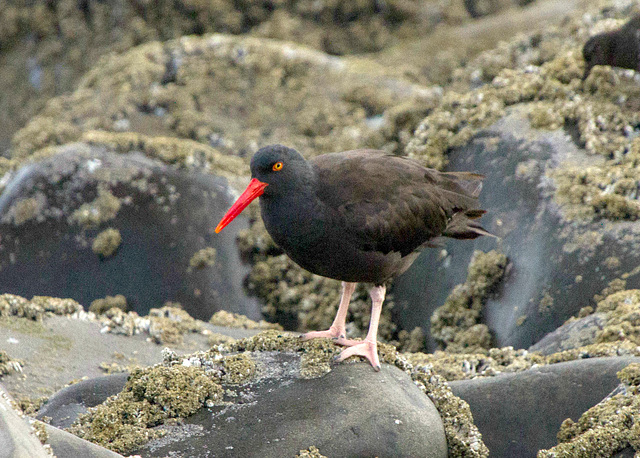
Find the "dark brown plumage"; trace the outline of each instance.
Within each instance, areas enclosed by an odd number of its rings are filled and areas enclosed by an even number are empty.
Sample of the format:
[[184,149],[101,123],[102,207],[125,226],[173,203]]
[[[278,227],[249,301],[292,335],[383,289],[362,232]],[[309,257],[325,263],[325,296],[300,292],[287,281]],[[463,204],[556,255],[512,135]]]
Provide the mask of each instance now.
[[[373,150],[360,150],[322,155],[307,161],[295,150],[279,145],[260,149],[251,160],[252,182],[215,230],[220,230],[259,195],[261,212],[267,230],[277,244],[297,263],[313,273],[343,281],[343,295],[337,317],[330,330],[306,334],[306,338],[331,337],[341,344],[352,347],[341,354],[340,360],[355,354],[367,357],[375,367],[379,367],[375,344],[378,318],[385,291],[384,282],[407,269],[417,256],[417,250],[441,236],[463,239],[470,239],[489,234],[475,220],[485,212],[477,208],[477,197],[481,189],[482,176],[466,172],[446,173],[426,168],[411,159],[389,155]],[[374,303],[369,333],[363,342],[351,341],[345,338],[346,307],[357,282],[374,283],[371,293]]]

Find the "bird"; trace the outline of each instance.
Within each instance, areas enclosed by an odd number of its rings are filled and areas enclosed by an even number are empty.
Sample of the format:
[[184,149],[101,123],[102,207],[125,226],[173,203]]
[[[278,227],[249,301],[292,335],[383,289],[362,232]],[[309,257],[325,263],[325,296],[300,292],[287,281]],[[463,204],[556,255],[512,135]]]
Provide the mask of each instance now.
[[[484,176],[469,172],[442,172],[425,167],[415,160],[375,150],[364,149],[324,154],[306,160],[297,150],[281,145],[270,145],[257,150],[250,162],[251,182],[214,229],[217,234],[258,197],[265,228],[275,242],[294,262],[312,273],[342,281],[342,291],[337,313],[332,325],[325,331],[312,331],[300,336],[304,340],[325,337],[346,348],[337,356],[336,363],[353,356],[361,356],[368,360],[376,372],[381,368],[377,351],[377,332],[387,281],[405,271],[414,261],[422,248],[434,245],[442,236],[457,239],[472,239],[484,235],[492,235],[476,221],[486,211],[476,208]],[[357,283],[370,284],[369,293],[373,304],[368,332],[363,340],[354,340],[346,338],[346,319],[349,303]]]
[[640,71],[640,13],[633,17],[619,29],[612,31],[598,34],[590,38],[585,44],[582,51],[586,66],[583,76],[584,81],[590,73],[592,68],[597,65],[604,65]]

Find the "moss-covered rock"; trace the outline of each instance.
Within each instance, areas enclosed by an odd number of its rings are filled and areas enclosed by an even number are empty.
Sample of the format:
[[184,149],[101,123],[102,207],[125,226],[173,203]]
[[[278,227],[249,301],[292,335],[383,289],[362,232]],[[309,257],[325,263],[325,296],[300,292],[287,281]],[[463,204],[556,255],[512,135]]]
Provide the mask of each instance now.
[[[186,37],[163,44],[155,42],[139,46],[122,55],[107,57],[86,75],[75,93],[52,100],[42,112],[14,137],[11,157],[24,157],[43,147],[78,140],[84,133],[97,130],[122,134],[113,137],[116,142],[136,140],[131,134],[122,135],[123,131],[155,136],[168,134],[213,146],[224,153],[245,154],[264,144],[281,142],[308,153],[384,145],[386,139],[392,149],[396,134],[393,122],[399,115],[385,116],[398,98],[410,103],[403,111],[419,105],[423,110],[437,99],[437,93],[403,81],[384,78],[384,68],[370,65],[366,72],[335,58],[290,44],[220,35]],[[377,96],[358,96],[358,88],[373,87]],[[370,116],[381,116],[381,123],[370,122]]]
[[82,306],[72,299],[64,299],[41,296],[34,296],[30,301],[19,296],[8,294],[2,294],[0,297],[0,317],[5,316],[12,316],[23,317],[38,321],[42,321],[45,314],[50,313],[58,315],[71,315],[79,313],[83,311]]
[[[637,104],[639,90],[633,76],[607,67],[596,67],[586,81],[581,80],[585,68],[580,48],[590,33],[615,28],[621,21],[612,20],[610,16],[625,17],[637,7],[630,2],[613,6],[605,1],[593,9],[591,15],[575,14],[561,27],[551,27],[486,52],[467,65],[444,96],[441,104],[423,120],[405,151],[410,156],[420,158],[437,168],[443,168],[447,162],[447,151],[465,144],[481,129],[489,126],[503,116],[509,107],[517,106],[528,112],[532,126],[545,129],[567,128],[575,131],[574,136],[587,153],[606,159],[587,168],[569,161],[547,172],[555,184],[554,198],[562,207],[566,218],[581,220],[605,219],[610,220],[636,220],[640,212],[636,193],[640,177],[636,172],[637,153],[640,149],[640,142],[635,134],[640,121]],[[487,83],[478,89],[468,90],[477,74]]]
[[200,408],[205,405],[211,406],[222,401],[223,391],[216,376],[208,374],[205,368],[179,365],[170,368],[162,365],[150,368],[134,370],[131,374],[123,391],[80,417],[68,430],[80,437],[120,453],[127,453],[137,448],[152,438],[157,437],[162,434],[150,428],[173,418],[185,417],[196,412]]
[[208,322],[217,326],[232,328],[253,329],[269,329],[282,330],[282,327],[276,323],[270,323],[263,320],[257,322],[248,318],[245,316],[221,310],[214,314]]
[[107,296],[102,299],[97,299],[91,303],[89,307],[89,311],[94,313],[97,315],[101,315],[109,310],[114,307],[126,312],[127,308],[127,301],[125,296],[121,295],[116,295],[114,296]]
[[640,450],[640,393],[638,385],[640,381],[640,364],[634,363],[619,372],[618,377],[622,383],[622,390],[617,390],[598,404],[590,409],[576,421],[569,419],[564,421],[558,434],[558,445],[548,450],[543,450],[538,453],[538,458],[544,458],[579,455],[604,457],[613,456],[619,451],[627,447],[633,448],[637,454]]
[[507,256],[494,250],[487,253],[476,251],[469,265],[467,280],[462,284],[455,287],[444,305],[434,311],[431,320],[431,335],[444,347],[445,351],[455,353],[472,353],[491,348],[491,337],[488,327],[480,322],[483,304],[491,293],[496,289],[503,277],[507,266]]

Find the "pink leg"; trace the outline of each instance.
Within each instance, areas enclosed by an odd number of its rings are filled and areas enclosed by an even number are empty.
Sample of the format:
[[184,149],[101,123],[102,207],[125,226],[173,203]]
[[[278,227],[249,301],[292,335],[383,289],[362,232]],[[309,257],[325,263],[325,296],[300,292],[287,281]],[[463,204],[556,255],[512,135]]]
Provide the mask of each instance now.
[[383,285],[373,287],[370,291],[372,302],[372,309],[369,330],[366,337],[363,341],[344,350],[340,354],[336,359],[336,362],[340,362],[352,356],[362,356],[368,360],[376,371],[379,371],[381,367],[379,361],[377,350],[377,333],[382,306],[387,288]]
[[342,294],[338,310],[335,318],[329,329],[325,331],[315,331],[306,333],[301,336],[302,340],[307,340],[324,337],[333,339],[337,344],[344,345],[354,345],[360,342],[358,341],[346,339],[346,327],[345,325],[348,308],[352,295],[355,290],[357,283],[342,282]]

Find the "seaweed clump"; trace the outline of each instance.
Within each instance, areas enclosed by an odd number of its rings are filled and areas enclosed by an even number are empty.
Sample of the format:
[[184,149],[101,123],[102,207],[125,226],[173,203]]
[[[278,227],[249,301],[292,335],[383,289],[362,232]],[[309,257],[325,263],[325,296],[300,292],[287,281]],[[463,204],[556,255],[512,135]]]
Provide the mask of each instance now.
[[456,286],[443,305],[435,310],[431,319],[431,333],[438,342],[447,352],[456,353],[473,353],[491,348],[491,335],[487,326],[479,323],[483,306],[489,295],[493,292],[504,276],[507,266],[507,256],[493,250],[487,253],[476,251],[469,266],[467,280],[462,284]]
[[503,373],[510,373],[524,371],[536,366],[546,364],[546,358],[538,353],[520,349],[516,350],[510,347],[492,348],[484,353],[454,353],[439,351],[432,353],[406,353],[402,355],[414,365],[430,365],[433,371],[441,376],[447,381],[451,381],[493,376]]
[[543,450],[538,453],[538,458],[548,458],[564,456],[613,456],[619,451],[627,447],[632,447],[636,452],[640,452],[640,364],[632,363],[617,373],[621,386],[601,402],[584,413],[577,422],[567,418],[562,424],[558,436],[558,445],[548,450]]
[[98,187],[98,196],[92,201],[84,204],[74,211],[70,217],[71,221],[87,227],[95,226],[115,218],[121,207],[121,200],[113,195],[106,187]]
[[103,332],[108,332],[130,336],[137,334],[146,333],[158,344],[181,344],[184,340],[184,334],[194,332],[203,332],[202,322],[195,319],[182,309],[170,306],[150,309],[148,317],[141,317],[135,312],[126,312],[117,307],[111,307],[99,318],[103,327]]

